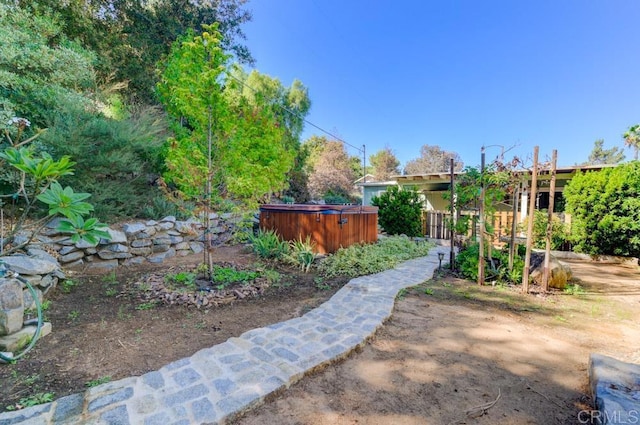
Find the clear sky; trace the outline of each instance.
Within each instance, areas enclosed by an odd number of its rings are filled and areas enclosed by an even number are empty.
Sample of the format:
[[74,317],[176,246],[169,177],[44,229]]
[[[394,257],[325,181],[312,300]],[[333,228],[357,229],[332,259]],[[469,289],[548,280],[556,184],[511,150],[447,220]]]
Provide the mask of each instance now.
[[[623,146],[622,135],[630,125],[640,123],[640,1],[636,0],[276,0],[251,0],[246,6],[253,12],[253,21],[243,26],[259,72],[278,78],[287,86],[297,78],[308,88],[312,104],[307,120],[357,147],[365,145],[367,157],[388,145],[403,164],[420,156],[420,147],[426,143],[459,153],[465,165],[479,166],[481,145],[487,146],[487,162],[500,153],[501,147],[514,148],[505,155],[510,159],[514,154],[531,160],[534,145],[540,146],[540,159],[550,158],[553,149],[558,149],[558,166],[574,165],[586,161],[596,139],[604,139],[604,147]],[[307,124],[303,138],[323,133]],[[363,155],[354,148],[347,147],[350,155]],[[629,160],[633,152],[624,149]]]

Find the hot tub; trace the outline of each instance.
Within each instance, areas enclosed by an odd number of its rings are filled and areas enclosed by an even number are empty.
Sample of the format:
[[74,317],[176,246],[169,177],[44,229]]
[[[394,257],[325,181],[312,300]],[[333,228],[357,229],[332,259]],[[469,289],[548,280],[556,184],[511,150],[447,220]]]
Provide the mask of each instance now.
[[314,205],[292,204],[265,204],[260,207],[260,227],[264,230],[273,230],[286,240],[305,240],[309,234],[315,245],[315,251],[320,254],[333,253],[342,247],[346,247],[358,243],[376,243],[378,233],[377,226],[378,208],[370,206],[348,205]]

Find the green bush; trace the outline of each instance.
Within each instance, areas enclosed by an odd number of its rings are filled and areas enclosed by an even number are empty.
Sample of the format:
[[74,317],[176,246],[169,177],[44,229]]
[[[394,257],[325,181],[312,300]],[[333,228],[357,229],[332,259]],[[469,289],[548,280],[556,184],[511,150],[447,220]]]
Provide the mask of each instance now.
[[[524,266],[524,261],[523,259],[524,253],[520,248],[514,258],[514,263],[511,272],[508,268],[508,261],[509,255],[508,250],[499,251],[501,250],[492,249],[492,261],[485,257],[485,280],[496,280],[497,282],[519,284],[522,280],[522,273]],[[456,267],[465,278],[476,282],[478,278],[479,244],[473,244],[460,251],[456,257]]]
[[346,248],[342,248],[322,261],[319,266],[320,273],[327,277],[342,276],[354,277],[377,273],[394,267],[401,262],[414,258],[427,255],[434,245],[423,241],[417,242],[412,240],[405,236],[393,236],[380,239],[377,244],[357,244]]
[[570,239],[576,251],[594,254],[629,256],[640,257],[640,161],[634,161],[611,168],[605,168],[600,171],[577,174],[565,188],[566,212],[572,215],[572,222]]
[[300,237],[298,240],[290,241],[289,246],[289,253],[288,257],[291,263],[299,266],[305,273],[309,271],[315,258],[315,255],[313,251],[315,243],[311,241],[311,238],[308,234],[305,240]]
[[[537,210],[534,215],[533,238],[533,247],[540,249],[546,249],[546,234],[548,219],[548,214],[547,210]],[[554,216],[552,222],[551,249],[556,250],[560,249],[569,236],[565,226],[557,216]],[[523,223],[522,222],[519,226],[521,232],[527,229],[529,216]]]
[[422,203],[419,193],[413,190],[407,189],[401,189],[396,186],[393,186],[379,196],[373,196],[371,203],[379,208],[378,215],[378,220],[383,229],[390,235],[398,235],[403,234],[412,237],[421,235],[421,219]]

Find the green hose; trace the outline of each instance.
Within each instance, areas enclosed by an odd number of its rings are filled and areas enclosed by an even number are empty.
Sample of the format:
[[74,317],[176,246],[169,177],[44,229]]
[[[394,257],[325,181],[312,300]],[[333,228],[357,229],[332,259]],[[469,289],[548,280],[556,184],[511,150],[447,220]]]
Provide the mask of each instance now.
[[[31,350],[39,338],[43,323],[42,307],[37,294],[35,290],[28,280],[21,277],[15,272],[9,272],[8,275],[17,279],[26,285],[31,294],[36,305],[37,315],[37,324],[35,333],[27,347],[23,351],[16,355],[9,353],[4,353],[0,352],[0,363],[13,363],[21,358]],[[3,264],[1,260],[0,264]],[[8,357],[7,354],[11,354]]]

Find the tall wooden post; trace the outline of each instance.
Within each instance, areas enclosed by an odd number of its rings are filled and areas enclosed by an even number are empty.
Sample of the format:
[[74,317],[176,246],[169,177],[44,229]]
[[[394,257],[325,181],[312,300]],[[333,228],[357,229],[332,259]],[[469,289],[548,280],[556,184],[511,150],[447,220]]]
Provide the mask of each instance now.
[[517,223],[518,205],[520,192],[519,190],[520,186],[519,184],[514,188],[513,199],[512,214],[513,214],[511,226],[511,232],[509,249],[508,270],[511,271],[513,270],[513,266],[516,248],[516,242],[515,244],[516,236]]
[[484,246],[484,210],[485,194],[484,179],[485,157],[485,148],[484,145],[481,149],[481,163],[480,186],[481,184],[480,193],[479,218],[479,250],[478,273],[478,277],[477,281],[478,285],[483,285],[485,278],[485,269]]
[[453,270],[454,266],[455,256],[454,247],[455,233],[454,235],[455,223],[454,217],[455,211],[455,199],[454,176],[454,160],[453,156],[450,160],[450,195],[451,217],[450,240],[450,252],[449,261],[450,269]]
[[548,219],[546,234],[545,259],[544,260],[544,270],[542,286],[542,291],[547,293],[550,274],[549,264],[550,262],[551,238],[552,238],[553,222],[554,200],[555,196],[556,174],[557,150],[554,149],[552,153],[551,176],[549,194]]
[[529,293],[529,280],[531,256],[533,241],[533,225],[535,213],[535,202],[537,190],[538,159],[539,146],[534,146],[533,167],[531,179],[529,210],[527,233],[526,246],[525,262],[522,281],[522,293]]

